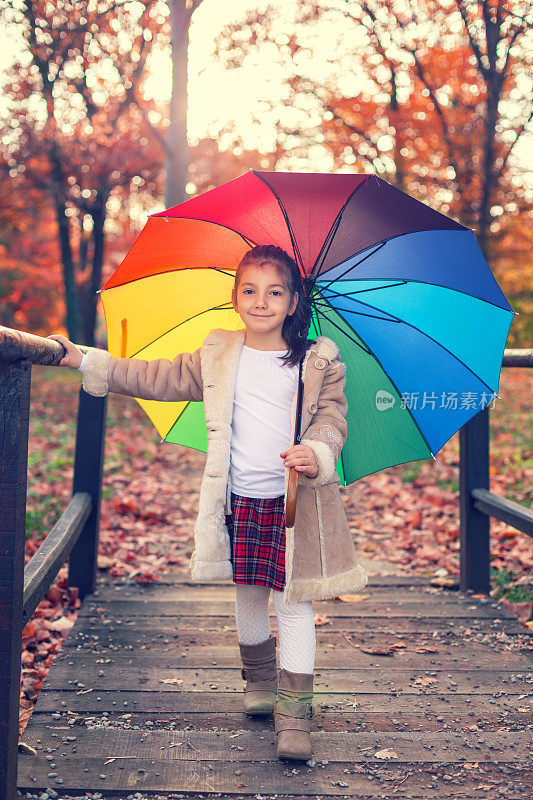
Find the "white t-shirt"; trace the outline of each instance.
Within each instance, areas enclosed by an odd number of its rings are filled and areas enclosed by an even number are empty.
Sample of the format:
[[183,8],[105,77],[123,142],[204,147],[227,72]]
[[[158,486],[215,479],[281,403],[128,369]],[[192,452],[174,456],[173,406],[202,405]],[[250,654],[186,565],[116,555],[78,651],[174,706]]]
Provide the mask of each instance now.
[[292,404],[297,390],[299,365],[285,366],[278,357],[287,354],[288,350],[274,351],[262,351],[243,345],[238,365],[233,406],[232,433],[230,455],[230,471],[231,491],[240,496],[259,498],[275,498],[285,493],[285,467],[280,454],[292,445],[292,432],[290,420]]
[[[298,365],[286,366],[278,357],[287,354],[288,350],[272,351],[262,351],[243,345],[238,366],[233,405],[232,432],[230,455],[230,472],[231,490],[237,495],[256,498],[274,498],[285,494],[285,467],[279,454],[292,445],[293,432],[290,422],[292,404],[297,390],[299,369]],[[84,372],[86,357],[84,353],[79,369]]]

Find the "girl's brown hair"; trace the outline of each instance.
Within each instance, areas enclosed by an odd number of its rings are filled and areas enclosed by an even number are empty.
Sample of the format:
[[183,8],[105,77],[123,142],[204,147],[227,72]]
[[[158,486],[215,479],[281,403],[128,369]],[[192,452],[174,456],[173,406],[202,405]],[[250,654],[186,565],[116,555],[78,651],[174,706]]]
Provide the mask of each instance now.
[[294,259],[282,248],[274,245],[258,245],[249,250],[237,265],[232,295],[236,299],[237,291],[243,269],[249,265],[260,266],[268,263],[273,264],[288,287],[291,300],[298,291],[298,300],[296,308],[292,315],[287,315],[282,327],[282,336],[287,344],[288,350],[287,355],[280,357],[284,364],[292,366],[298,364],[305,354],[309,346],[314,344],[316,340],[308,340],[307,336],[311,321],[312,313],[311,303],[308,296],[309,284],[303,280],[299,269]]

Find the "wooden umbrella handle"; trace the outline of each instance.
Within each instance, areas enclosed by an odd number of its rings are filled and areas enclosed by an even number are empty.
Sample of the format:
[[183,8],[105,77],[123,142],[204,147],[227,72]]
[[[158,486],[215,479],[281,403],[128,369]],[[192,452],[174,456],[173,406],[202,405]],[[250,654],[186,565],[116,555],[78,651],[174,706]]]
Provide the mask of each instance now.
[[286,527],[293,527],[295,519],[297,497],[298,481],[298,473],[295,467],[293,466],[289,468],[289,473],[286,500],[285,523]]
[[[290,467],[287,488],[285,506],[285,527],[294,527],[296,510],[298,483],[298,472],[294,467]],[[297,392],[296,413],[294,439],[294,444],[300,441],[301,411],[303,396],[302,365],[303,358],[299,365],[298,388]]]

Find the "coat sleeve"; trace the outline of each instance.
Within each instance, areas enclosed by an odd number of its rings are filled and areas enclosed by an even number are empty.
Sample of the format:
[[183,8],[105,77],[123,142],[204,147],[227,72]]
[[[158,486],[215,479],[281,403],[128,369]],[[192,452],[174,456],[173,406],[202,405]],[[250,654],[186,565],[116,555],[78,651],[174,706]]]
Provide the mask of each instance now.
[[318,466],[318,473],[313,479],[301,472],[299,476],[299,483],[311,486],[318,486],[329,482],[333,476],[342,449],[346,441],[347,435],[347,423],[346,418],[348,403],[344,390],[346,382],[346,364],[338,359],[334,359],[328,366],[321,388],[317,403],[317,410],[300,443],[308,445],[313,450]]
[[201,371],[200,348],[191,353],[183,353],[176,355],[172,361],[164,358],[149,360],[113,357],[108,351],[97,348],[88,348],[86,362],[83,374],[82,385],[85,391],[95,396],[105,396],[108,392],[112,392],[132,396],[140,399],[166,401],[203,401],[203,383]]

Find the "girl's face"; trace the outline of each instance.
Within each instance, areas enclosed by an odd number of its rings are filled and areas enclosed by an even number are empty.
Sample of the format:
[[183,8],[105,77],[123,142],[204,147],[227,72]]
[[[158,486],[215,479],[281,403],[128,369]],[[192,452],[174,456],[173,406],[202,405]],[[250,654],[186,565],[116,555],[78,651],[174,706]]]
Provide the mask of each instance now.
[[267,263],[260,266],[250,264],[243,269],[237,291],[232,293],[232,301],[234,309],[240,316],[248,330],[259,333],[280,335],[283,324],[287,315],[294,313],[298,300],[297,291],[291,302],[289,288],[273,263]]

